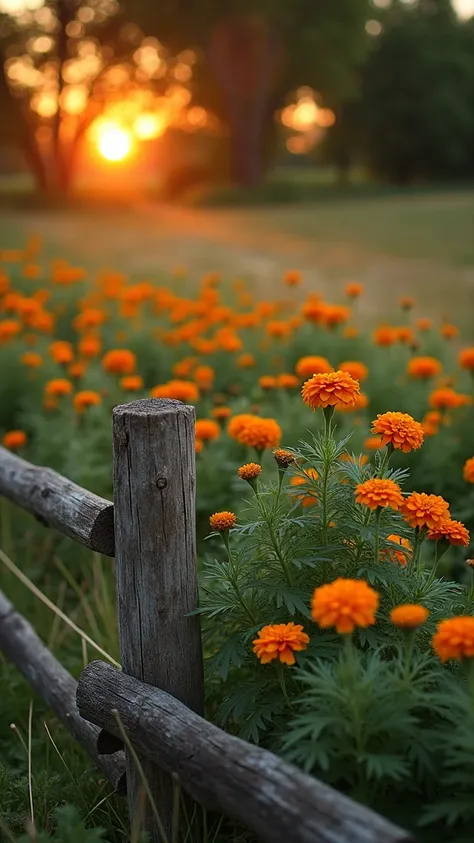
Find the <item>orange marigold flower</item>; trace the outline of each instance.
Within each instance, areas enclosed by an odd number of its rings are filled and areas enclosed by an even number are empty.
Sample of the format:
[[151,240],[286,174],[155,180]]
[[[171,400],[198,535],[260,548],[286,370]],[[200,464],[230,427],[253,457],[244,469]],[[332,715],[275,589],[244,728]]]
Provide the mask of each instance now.
[[282,373],[277,375],[276,382],[277,387],[284,389],[293,389],[299,387],[299,382],[298,378],[294,375],[290,373]]
[[388,412],[379,414],[372,424],[371,432],[379,435],[385,445],[390,444],[396,449],[399,449],[406,453],[412,450],[419,449],[423,443],[423,432],[421,424],[408,414],[399,412]]
[[45,395],[48,397],[59,397],[67,395],[72,393],[73,387],[70,381],[64,378],[59,378],[48,381],[45,385]]
[[443,387],[432,391],[429,397],[429,401],[430,407],[437,409],[451,409],[466,405],[469,401],[469,397],[463,394],[456,392],[452,387]]
[[424,332],[425,332],[431,329],[432,325],[432,320],[428,318],[421,318],[417,320],[416,325],[419,331]]
[[237,359],[237,366],[240,368],[250,368],[255,366],[255,358],[253,354],[249,353],[245,353],[240,355]]
[[59,341],[59,340],[50,344],[49,349],[50,356],[56,363],[63,364],[70,364],[74,359],[74,352],[71,343],[64,341]]
[[214,419],[198,419],[195,424],[195,432],[196,438],[206,441],[216,440],[220,434],[220,426]]
[[102,359],[102,365],[105,371],[111,374],[129,375],[134,373],[136,366],[136,357],[134,353],[127,349],[112,349],[106,353]]
[[75,317],[73,324],[75,329],[80,333],[86,330],[100,326],[107,318],[105,312],[99,308],[91,308],[93,307],[85,309]]
[[366,379],[368,375],[368,370],[367,366],[363,363],[359,361],[345,361],[339,365],[338,369],[346,372],[350,374],[355,380],[362,381]]
[[325,313],[326,305],[320,298],[313,295],[304,303],[301,312],[302,316],[308,321],[314,324],[320,324]]
[[268,375],[264,375],[259,378],[258,382],[261,389],[268,390],[277,387],[277,381],[275,376]]
[[412,630],[420,626],[427,620],[429,613],[428,609],[419,604],[403,604],[392,609],[390,613],[390,619],[394,625],[400,628]]
[[440,523],[434,528],[429,531],[428,535],[428,539],[439,541],[444,539],[448,541],[451,545],[458,546],[468,547],[470,540],[470,533],[462,522],[450,519],[446,519]]
[[288,322],[281,320],[272,320],[267,323],[266,329],[266,333],[270,336],[276,338],[282,339],[289,336],[291,333],[291,326]]
[[334,582],[321,586],[314,591],[311,605],[312,617],[321,628],[335,627],[337,632],[341,634],[351,634],[357,626],[365,628],[375,623],[375,616],[379,603],[379,594],[363,580],[338,578]]
[[155,386],[150,392],[151,397],[156,398],[166,398],[178,400],[184,402],[197,402],[199,399],[199,391],[196,385],[190,381],[175,379],[161,385]]
[[282,434],[279,424],[273,418],[261,418],[257,416],[250,415],[240,431],[235,437],[239,443],[252,447],[259,451],[268,448],[273,448],[279,444]]
[[355,398],[355,403],[351,406],[343,406],[339,407],[339,412],[352,412],[364,409],[368,407],[369,403],[369,399],[366,394],[361,392]]
[[385,445],[384,441],[379,437],[373,436],[375,437],[367,437],[364,442],[364,450],[377,450],[382,449]]
[[87,358],[91,358],[95,357],[99,355],[101,351],[101,342],[99,338],[95,336],[85,336],[78,342],[78,351],[81,356]]
[[302,631],[304,626],[292,622],[285,624],[274,624],[263,627],[258,633],[258,637],[253,640],[253,651],[263,665],[277,659],[282,663],[288,665],[293,665],[295,662],[294,652],[302,651],[306,649],[310,639],[308,635]]
[[300,284],[302,279],[301,272],[297,270],[287,270],[284,274],[283,278],[284,282],[287,286],[292,287],[296,286]]
[[241,466],[238,470],[238,476],[242,479],[248,481],[254,480],[261,474],[262,470],[262,466],[256,463],[252,462]]
[[423,493],[414,492],[406,498],[400,508],[400,511],[410,526],[414,528],[418,527],[433,530],[449,517],[449,504],[440,496]]
[[416,378],[426,379],[434,377],[440,374],[442,370],[442,364],[436,358],[429,356],[421,356],[419,357],[414,357],[408,362],[407,371],[410,376]]
[[35,352],[24,352],[20,358],[22,364],[30,368],[36,368],[41,366],[43,362],[43,358],[39,353]]
[[399,485],[390,479],[372,478],[358,485],[355,490],[356,500],[358,504],[364,505],[373,510],[381,507],[385,507],[389,506],[393,509],[398,510],[403,502],[401,490]]
[[19,321],[12,319],[0,320],[0,342],[7,342],[17,336],[21,330],[21,324]]
[[130,375],[123,377],[120,381],[120,386],[123,390],[128,391],[139,391],[143,389],[144,385],[142,376],[137,375]]
[[400,300],[400,307],[404,310],[408,310],[413,309],[416,303],[414,299],[410,297],[402,297]]
[[5,433],[2,440],[4,447],[5,447],[11,450],[15,450],[20,448],[24,446],[27,442],[27,436],[25,432],[21,430],[13,430]]
[[465,463],[463,469],[463,474],[464,480],[470,483],[474,483],[474,457],[470,457]]
[[359,336],[359,331],[355,326],[349,325],[344,328],[343,332],[343,336],[344,338],[353,339]]
[[232,411],[229,407],[225,406],[219,406],[212,409],[211,414],[212,417],[220,421],[226,421],[230,416]]
[[[313,468],[309,468],[304,471],[305,476],[297,475],[292,476],[290,480],[290,485],[295,487],[307,484],[309,480],[314,482],[318,480],[318,472]],[[304,507],[312,506],[317,503],[317,497],[313,490],[311,490],[311,494],[306,494],[298,495],[297,498]]]
[[392,548],[389,546],[383,550],[383,555],[388,557],[389,561],[393,563],[397,562],[404,567],[407,563],[407,558],[411,558],[412,554],[412,546],[410,540],[395,534],[391,534],[387,536],[387,540],[398,547]]
[[92,390],[84,390],[79,392],[74,396],[73,401],[74,408],[77,413],[81,413],[93,406],[96,406],[100,404],[102,400],[100,394]]
[[68,372],[69,376],[75,379],[79,379],[83,377],[87,369],[87,365],[85,361],[78,361],[71,364],[68,368]]
[[457,660],[474,657],[474,617],[470,616],[458,616],[443,620],[438,624],[436,632],[432,640],[432,646],[442,662],[452,659]]
[[356,282],[348,282],[345,286],[345,291],[346,295],[350,298],[358,298],[363,293],[364,289],[364,285],[360,283]]
[[295,462],[295,455],[290,451],[282,448],[274,449],[272,453],[279,468],[286,469],[290,465]]
[[314,410],[319,407],[326,408],[324,407],[333,406],[337,409],[341,407],[348,407],[353,406],[356,402],[356,397],[360,391],[359,383],[352,378],[347,372],[337,371],[325,374],[317,374],[304,383],[302,390],[303,402],[309,406]]
[[323,323],[329,328],[333,328],[342,323],[347,322],[351,314],[350,308],[342,305],[332,305],[328,304],[323,308],[322,319]]
[[470,347],[460,351],[458,358],[459,365],[463,368],[470,371],[474,371],[474,347]]
[[213,514],[209,520],[211,528],[216,531],[225,531],[233,528],[235,524],[236,520],[236,516],[233,512],[227,511],[222,511]]
[[450,323],[446,323],[441,326],[440,330],[440,334],[446,339],[452,339],[458,336],[459,332],[458,327]]
[[228,426],[228,433],[230,437],[237,440],[245,426],[256,417],[252,414],[246,413],[242,413],[244,414],[239,414],[230,419]]
[[397,339],[396,329],[388,325],[381,325],[373,332],[372,337],[374,344],[387,347],[395,343]]
[[393,329],[395,333],[396,340],[401,343],[408,344],[413,344],[414,340],[413,331],[411,327],[407,326],[400,326]]
[[313,355],[300,358],[296,365],[295,371],[299,378],[311,377],[316,374],[321,374],[333,372],[333,368],[326,358]]
[[196,383],[201,390],[206,391],[211,390],[215,377],[215,373],[214,369],[210,366],[206,365],[198,365],[195,370],[193,377]]

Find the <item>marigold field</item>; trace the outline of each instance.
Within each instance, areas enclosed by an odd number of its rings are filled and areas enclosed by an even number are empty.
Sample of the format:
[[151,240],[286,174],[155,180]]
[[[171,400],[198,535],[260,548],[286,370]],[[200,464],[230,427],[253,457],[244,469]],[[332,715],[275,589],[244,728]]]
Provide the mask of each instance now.
[[[61,257],[46,260],[39,238],[32,236],[22,250],[0,249],[0,430],[4,447],[35,463],[48,465],[105,497],[111,497],[111,416],[114,405],[143,397],[174,398],[196,407],[197,514],[202,626],[206,666],[207,716],[226,729],[269,748],[412,831],[423,841],[467,841],[474,818],[474,564],[470,557],[470,532],[474,527],[474,349],[453,323],[425,318],[422,302],[393,300],[393,323],[368,325],[362,320],[364,287],[351,279],[326,302],[294,268],[276,281],[272,300],[255,300],[251,280],[223,278],[213,271],[197,281],[182,268],[158,280],[127,277],[116,268],[92,272]],[[26,746],[31,693],[13,668],[1,660],[2,694],[0,705],[0,785],[5,795],[1,827],[12,840],[22,833],[31,811],[27,772],[28,756],[32,758],[35,823],[47,839],[61,832],[62,810],[74,811],[78,841],[109,840],[129,840],[123,807],[40,701],[33,704],[31,747]],[[1,501],[2,550],[30,580],[104,648],[118,659],[113,573],[110,563],[55,534]],[[11,568],[2,572],[3,589],[74,674],[94,654],[18,580]],[[213,816],[195,834],[198,840],[251,840],[246,831]]]

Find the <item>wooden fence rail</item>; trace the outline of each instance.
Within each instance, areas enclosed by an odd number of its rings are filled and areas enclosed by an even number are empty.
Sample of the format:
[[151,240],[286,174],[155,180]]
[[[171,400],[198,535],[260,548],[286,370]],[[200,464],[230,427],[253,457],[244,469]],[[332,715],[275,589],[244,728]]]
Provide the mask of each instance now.
[[0,447],[0,494],[87,547],[116,558],[117,608],[123,673],[98,661],[88,666],[77,683],[41,642],[33,629],[0,592],[0,647],[81,743],[119,792],[127,792],[132,823],[139,818],[152,843],[160,843],[162,836],[150,805],[143,806],[140,780],[129,749],[122,752],[113,712],[117,711],[141,762],[166,832],[170,833],[172,813],[172,774],[178,775],[184,790],[199,802],[240,820],[266,841],[286,843],[406,843],[413,838],[388,821],[300,771],[273,754],[232,737],[203,719],[203,676],[199,616],[189,614],[198,606],[195,537],[194,409],[175,401],[145,399],[115,408],[113,416],[114,481],[114,505],[49,470],[34,466]]

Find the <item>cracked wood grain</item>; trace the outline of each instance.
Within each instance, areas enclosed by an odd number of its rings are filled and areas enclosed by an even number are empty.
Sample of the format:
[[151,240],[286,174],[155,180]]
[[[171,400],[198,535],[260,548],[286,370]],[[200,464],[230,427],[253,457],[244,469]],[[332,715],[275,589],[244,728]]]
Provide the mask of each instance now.
[[125,794],[125,760],[122,751],[108,756],[100,755],[97,748],[97,742],[100,730],[86,722],[78,712],[76,704],[76,681],[56,659],[50,651],[41,641],[28,621],[18,613],[4,595],[0,591],[0,649],[19,670],[38,694],[55,713],[72,735],[86,751],[119,793]]
[[51,526],[93,550],[108,556],[114,556],[114,508],[111,502],[100,497],[77,485],[51,469],[34,465],[0,447],[0,494],[34,515],[46,526]]
[[[200,626],[198,617],[188,615],[198,604],[195,538],[195,491],[194,408],[172,400],[143,399],[116,407],[113,414],[115,526],[117,605],[122,666],[125,673],[168,692],[195,711],[203,711],[203,680]],[[145,758],[144,768],[163,821],[168,828],[171,816],[171,779]],[[136,771],[128,758],[127,771],[129,803],[132,820],[139,807],[139,783]],[[153,840],[160,840],[149,806],[145,810],[143,826]]]
[[115,735],[119,734],[113,712],[117,711],[127,734],[138,752],[160,765],[166,771],[177,774],[185,791],[204,806],[240,820],[267,843],[414,843],[411,835],[379,815],[312,777],[268,751],[230,735],[208,722],[168,694],[121,673],[105,662],[95,661],[87,666],[79,679],[77,697],[78,708],[83,717]]

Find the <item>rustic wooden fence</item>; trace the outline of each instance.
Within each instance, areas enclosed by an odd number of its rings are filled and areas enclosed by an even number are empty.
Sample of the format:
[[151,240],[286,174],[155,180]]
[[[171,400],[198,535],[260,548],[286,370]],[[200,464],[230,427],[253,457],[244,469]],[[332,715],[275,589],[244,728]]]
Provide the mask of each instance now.
[[[116,407],[113,414],[114,504],[100,498],[47,468],[36,467],[0,447],[0,493],[38,518],[100,554],[115,556],[118,618],[122,671],[98,660],[88,665],[77,683],[40,640],[31,626],[0,592],[0,647],[103,771],[117,792],[128,795],[131,822],[139,818],[152,841],[169,840],[173,809],[173,781],[202,806],[241,821],[263,840],[273,843],[407,843],[414,839],[405,831],[267,751],[229,735],[203,718],[204,696],[199,616],[190,614],[198,601],[195,542],[194,409],[172,400],[143,400]],[[137,751],[153,800],[143,800],[143,786],[133,754]],[[125,752],[121,739],[126,734]]]

